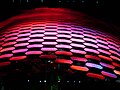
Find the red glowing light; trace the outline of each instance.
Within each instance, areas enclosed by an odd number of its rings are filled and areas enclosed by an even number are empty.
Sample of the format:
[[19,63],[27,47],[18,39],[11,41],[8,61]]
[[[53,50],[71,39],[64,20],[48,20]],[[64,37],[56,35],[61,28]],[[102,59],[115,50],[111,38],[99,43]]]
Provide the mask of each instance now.
[[71,56],[73,54],[71,52],[63,51],[56,51],[55,54],[60,55],[64,55]]
[[54,62],[59,63],[70,64],[74,63],[70,60],[64,59],[58,59]]
[[100,58],[106,60],[111,61],[113,60],[109,57],[101,55],[99,55]]
[[105,79],[105,77],[99,74],[93,73],[87,73],[86,75],[89,77],[95,78],[103,80]]
[[[40,13],[36,13],[28,14],[17,16],[9,20],[4,24],[0,24],[0,26],[2,26],[6,25],[15,20],[16,21],[20,19],[24,19],[23,22],[16,23],[14,26],[10,27],[4,31],[0,33],[0,66],[6,66],[15,61],[18,61],[29,60],[30,58],[35,56],[35,59],[37,59],[41,61],[44,60],[49,61],[56,64],[61,64],[65,65],[68,64],[70,70],[77,70],[78,72],[83,71],[85,71],[85,74],[89,77],[90,77],[103,80],[106,78],[104,77],[117,78],[119,74],[120,76],[120,72],[118,69],[120,68],[120,64],[118,63],[120,60],[120,53],[119,55],[120,45],[116,40],[114,42],[114,38],[111,37],[105,33],[98,31],[82,27],[77,24],[69,23],[73,20],[77,20],[75,18],[70,15],[66,15],[62,16],[61,13],[57,14],[54,12],[48,13],[47,10],[41,15]],[[88,72],[93,70],[92,69],[98,70],[98,72],[94,71],[92,72]],[[61,9],[57,9],[58,11],[56,12],[61,12]],[[36,17],[36,19],[33,19],[33,17]],[[65,19],[66,17],[66,21],[62,20]],[[63,8],[64,13],[66,13]],[[56,20],[60,18],[61,20]],[[27,20],[30,18],[30,21]],[[108,71],[106,70],[109,69]]]
[[11,57],[10,60],[13,61],[17,61],[26,59],[26,56],[17,56],[15,57]]
[[96,60],[100,61],[100,58],[96,56],[90,55],[85,55],[86,58]]
[[7,66],[11,64],[11,62],[0,62],[0,67]]
[[86,73],[89,69],[86,67],[79,66],[73,65],[69,67],[72,68],[70,69],[81,71],[86,71]]

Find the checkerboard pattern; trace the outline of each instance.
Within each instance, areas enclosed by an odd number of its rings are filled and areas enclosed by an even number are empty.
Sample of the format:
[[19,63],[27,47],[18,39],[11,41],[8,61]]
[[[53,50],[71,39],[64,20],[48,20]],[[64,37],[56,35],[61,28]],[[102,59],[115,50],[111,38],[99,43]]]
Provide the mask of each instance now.
[[24,61],[28,60],[32,61],[37,60],[47,64],[53,63],[68,66],[68,69],[74,72],[74,71],[81,72],[85,73],[86,76],[99,79],[101,80],[105,80],[105,78],[118,79],[120,76],[120,41],[116,38],[113,36],[103,32],[86,28],[82,27],[83,26],[72,25],[69,23],[48,22],[47,22],[32,22],[28,23],[25,23],[17,25],[14,26],[7,29],[0,33],[0,68],[4,66],[10,65],[12,62],[17,61]]

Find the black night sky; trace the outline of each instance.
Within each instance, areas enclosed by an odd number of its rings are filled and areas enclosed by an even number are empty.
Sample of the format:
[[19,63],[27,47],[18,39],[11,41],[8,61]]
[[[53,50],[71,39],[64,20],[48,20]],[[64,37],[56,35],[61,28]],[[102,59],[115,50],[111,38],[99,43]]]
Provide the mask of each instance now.
[[30,10],[35,8],[44,7],[61,8],[66,8],[71,9],[73,10],[82,12],[99,20],[101,20],[107,24],[113,25],[113,27],[117,30],[114,32],[112,32],[117,34],[118,37],[120,32],[119,30],[120,28],[120,18],[119,11],[120,5],[119,7],[119,2],[115,0],[116,1],[108,0],[0,0],[0,20],[1,22],[11,17],[19,14],[26,10]]
[[108,22],[116,24],[118,27],[119,25],[119,18],[120,20],[118,13],[119,15],[119,4],[117,0],[113,1],[115,0],[0,0],[0,10],[1,12],[0,17],[0,21],[2,21],[16,14],[20,13],[20,10],[24,10],[33,8],[38,7],[63,7],[70,8],[84,12],[97,18],[102,19]]

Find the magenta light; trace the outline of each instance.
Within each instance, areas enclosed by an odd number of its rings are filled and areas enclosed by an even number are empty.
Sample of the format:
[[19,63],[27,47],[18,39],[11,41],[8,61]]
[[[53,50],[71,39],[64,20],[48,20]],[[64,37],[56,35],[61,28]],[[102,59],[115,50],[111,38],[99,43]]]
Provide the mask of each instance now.
[[56,48],[41,48],[42,51],[56,51],[58,49]]
[[116,44],[110,41],[107,41],[108,43],[118,48],[119,48],[119,45]]
[[96,36],[95,36],[88,34],[83,34],[83,35],[91,38],[96,39]]
[[45,29],[45,31],[56,31],[56,29]]
[[94,44],[90,43],[84,43],[84,45],[93,47],[94,48],[98,48],[98,46]]
[[13,56],[13,54],[2,54],[4,55],[0,55],[0,59],[9,58]]
[[6,34],[5,37],[10,37],[18,35],[18,33],[12,33],[10,34]]
[[73,44],[69,44],[72,46],[81,48],[85,48],[85,46],[81,44],[71,43]]
[[115,56],[111,55],[110,57],[115,60],[120,61],[120,58],[119,58]]
[[17,37],[10,37],[12,38],[8,38],[3,41],[12,41],[17,39]]
[[56,45],[58,43],[56,42],[42,42],[43,45]]
[[[11,64],[15,62],[25,62],[26,64],[26,61],[30,62],[34,62],[33,64],[37,63],[39,64],[41,69],[47,66],[51,66],[56,70],[58,70],[59,66],[62,67],[60,70],[62,69],[69,72],[72,72],[72,74],[81,74],[77,76],[83,76],[83,74],[91,78],[91,77],[96,79],[95,80],[99,79],[101,80],[105,80],[111,78],[119,78],[120,72],[119,67],[120,69],[120,62],[119,64],[120,58],[120,43],[119,39],[118,39],[113,36],[103,32],[97,30],[93,30],[88,28],[83,27],[82,25],[86,26],[88,25],[84,25],[84,21],[79,24],[78,22],[71,22],[74,20],[80,19],[78,18],[72,17],[72,15],[68,15],[69,17],[66,16],[68,12],[67,12],[63,9],[58,9],[55,13],[56,9],[52,9],[55,12],[48,13],[46,12],[51,12],[46,9],[41,12],[45,14],[38,13],[33,12],[31,16],[29,13],[13,17],[13,19],[8,20],[4,21],[7,23],[1,22],[0,25],[2,27],[6,27],[0,33],[0,66],[7,64],[3,62],[10,62]],[[65,15],[61,17],[61,11],[65,11]],[[60,14],[56,14],[59,10],[60,10]],[[17,23],[12,23],[15,21]],[[28,21],[28,17],[30,18]],[[63,19],[67,19],[66,21]],[[43,12],[45,10],[47,11]],[[78,15],[77,12],[76,15]],[[12,26],[9,25],[14,25]]]
[[55,46],[58,48],[66,48],[70,49],[73,48],[69,45],[64,45],[60,44],[62,45],[59,44]]
[[27,41],[31,38],[19,38],[15,41],[19,42],[23,41]]
[[46,39],[51,40],[57,39],[57,37],[54,37],[46,36],[42,38]]
[[71,34],[72,37],[83,38],[85,36],[76,34]]
[[97,34],[96,38],[99,39],[106,41],[107,41],[107,38],[104,38],[98,35]]
[[115,67],[112,65],[106,63],[100,62],[101,65],[108,68],[114,69]]
[[40,48],[44,46],[41,44],[30,44],[32,45],[28,45],[27,48]]
[[111,50],[108,51],[112,53],[110,54],[114,54],[120,57],[120,55],[117,51]]
[[26,46],[30,43],[18,43],[20,44],[16,44],[13,46],[17,47],[24,46]]
[[60,42],[71,43],[73,41],[70,40],[62,39],[58,39],[55,41]]
[[[25,30],[19,31],[19,33],[28,33],[32,30],[29,30],[31,29],[27,30],[23,29]],[[22,29],[22,28],[21,27],[21,29]]]
[[83,50],[79,50],[71,49],[70,51],[73,53],[84,54],[85,54],[87,53]]
[[99,44],[98,42],[97,46],[98,46],[105,49],[109,49],[109,47],[105,45]]
[[7,42],[9,43],[5,43],[1,46],[10,46],[16,44],[16,42]]
[[99,54],[99,52],[97,50],[88,48],[83,49],[87,52],[96,53],[94,54]]
[[44,33],[46,31],[42,30],[35,30],[30,32],[33,34],[36,33]]
[[71,38],[71,35],[70,35],[58,34],[57,37],[61,37],[64,38],[62,37],[67,38]]
[[27,51],[29,49],[16,49],[18,50],[14,50],[11,52],[16,53],[23,53]]
[[83,32],[74,30],[71,31],[71,32],[79,34],[83,34]]
[[118,48],[111,45],[108,45],[109,48],[110,46],[110,48],[115,50],[119,52],[119,49]]
[[82,42],[80,43],[86,42],[84,40],[80,39],[71,38],[71,41],[78,42]]
[[87,62],[87,59],[86,58],[76,57],[71,57],[71,60],[81,62]]
[[29,51],[24,54],[29,55],[39,55],[43,53],[40,51]]
[[27,42],[43,42],[45,40],[41,39],[31,39]]
[[45,35],[43,34],[35,34],[28,36],[32,38],[33,37],[43,37]]
[[113,78],[117,78],[117,76],[115,74],[104,71],[100,72],[105,76],[107,76]]
[[101,49],[96,49],[100,52],[108,55],[110,55],[112,54],[108,51]]
[[15,49],[14,47],[7,47],[9,48],[5,48],[1,50],[0,51],[1,52],[11,51]]
[[61,33],[71,34],[71,32],[69,31],[61,31],[59,30],[56,32]]
[[97,42],[107,45],[108,45],[108,43],[102,40],[98,39],[97,38]]
[[56,35],[58,33],[54,32],[46,32],[43,34],[48,35]]
[[26,33],[24,34],[19,34],[18,37],[23,37],[31,35],[29,34],[31,33]]
[[97,41],[93,39],[87,38],[82,38],[86,41],[93,42],[93,43],[97,43]]

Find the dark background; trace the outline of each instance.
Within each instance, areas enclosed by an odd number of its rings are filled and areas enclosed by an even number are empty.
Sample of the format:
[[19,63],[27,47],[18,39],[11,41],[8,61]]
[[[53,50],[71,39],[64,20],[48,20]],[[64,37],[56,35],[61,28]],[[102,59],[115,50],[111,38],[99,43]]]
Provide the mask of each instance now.
[[118,28],[120,24],[119,19],[120,19],[119,14],[120,5],[118,4],[120,4],[118,0],[0,0],[0,21],[3,21],[10,17],[18,14],[21,13],[22,10],[32,9],[38,7],[62,7],[69,8],[83,12],[94,17],[110,23],[116,25]]

